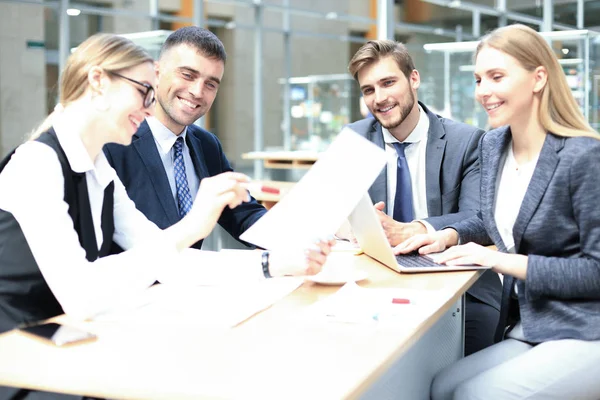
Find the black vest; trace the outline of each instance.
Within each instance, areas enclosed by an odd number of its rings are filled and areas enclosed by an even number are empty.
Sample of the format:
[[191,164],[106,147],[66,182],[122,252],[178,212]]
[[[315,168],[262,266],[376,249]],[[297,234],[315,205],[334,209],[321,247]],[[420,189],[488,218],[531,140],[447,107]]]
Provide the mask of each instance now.
[[[9,330],[22,323],[45,319],[62,314],[63,310],[46,283],[34,258],[19,224],[11,213],[0,209],[0,333]],[[109,254],[114,229],[113,210],[114,181],[105,188],[101,221],[103,237],[102,247],[98,250],[92,218],[85,174],[73,172],[53,129],[49,129],[36,140],[49,146],[55,150],[61,165],[65,182],[64,200],[69,206],[68,212],[71,217],[81,245],[86,250],[86,257],[90,262]],[[0,173],[10,160],[14,151],[0,162]],[[77,281],[71,284],[78,285]]]

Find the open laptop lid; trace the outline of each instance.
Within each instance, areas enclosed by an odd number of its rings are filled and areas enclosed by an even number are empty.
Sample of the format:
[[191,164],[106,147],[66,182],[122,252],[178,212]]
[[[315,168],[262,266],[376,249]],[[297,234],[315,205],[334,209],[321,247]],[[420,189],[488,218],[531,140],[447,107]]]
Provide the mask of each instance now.
[[466,266],[450,266],[438,264],[434,266],[418,267],[405,267],[396,258],[388,241],[375,210],[369,195],[365,193],[348,218],[355,237],[363,252],[372,258],[378,261],[397,272],[415,273],[420,272],[446,272],[463,270],[484,269],[489,269],[490,267],[472,265]]

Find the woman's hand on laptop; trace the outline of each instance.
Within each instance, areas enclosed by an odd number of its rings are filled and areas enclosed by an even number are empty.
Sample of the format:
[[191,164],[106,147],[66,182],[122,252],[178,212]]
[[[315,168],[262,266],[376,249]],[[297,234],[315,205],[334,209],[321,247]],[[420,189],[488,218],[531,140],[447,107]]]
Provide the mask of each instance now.
[[475,265],[490,266],[496,272],[507,275],[511,275],[519,279],[526,280],[528,259],[526,255],[503,253],[485,246],[470,242],[466,244],[454,247],[444,252],[435,258],[435,262],[448,265]]
[[405,254],[418,250],[419,254],[427,254],[440,252],[451,246],[458,244],[458,233],[453,229],[449,228],[429,234],[420,234],[409,238],[393,248],[394,255]]

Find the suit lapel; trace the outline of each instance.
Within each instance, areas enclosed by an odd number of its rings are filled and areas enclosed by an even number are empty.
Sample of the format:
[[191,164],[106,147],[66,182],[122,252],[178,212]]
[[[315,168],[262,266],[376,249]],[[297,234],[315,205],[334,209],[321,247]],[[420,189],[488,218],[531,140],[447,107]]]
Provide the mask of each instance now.
[[[382,169],[382,170],[372,185],[369,190],[369,194],[374,204],[381,201],[386,204],[384,212],[387,212],[387,166]],[[372,125],[370,131],[366,133],[366,138],[385,151],[385,141],[384,143],[382,128],[379,122],[375,121]]]
[[192,134],[190,126],[188,129],[186,136],[186,142],[190,150],[190,154],[194,167],[196,173],[200,182],[204,178],[209,176],[209,173],[206,167],[206,163],[201,161],[204,160],[203,154],[203,150],[201,142],[196,136]]
[[441,196],[442,190],[440,186],[440,178],[442,162],[446,147],[445,132],[441,123],[435,114],[431,113],[425,105],[419,102],[419,104],[427,115],[430,123],[428,133],[426,153],[426,193],[428,214],[430,217],[442,215],[442,200]]
[[538,159],[533,175],[529,184],[514,225],[513,230],[513,235],[515,243],[515,249],[518,251],[524,232],[540,202],[554,174],[556,168],[560,159],[557,153],[564,145],[564,138],[557,137],[548,133]]
[[508,126],[486,134],[486,138],[482,141],[481,156],[481,185],[482,189],[480,194],[481,202],[480,207],[483,221],[489,221],[486,228],[490,237],[494,243],[503,245],[497,247],[502,251],[507,251],[506,247],[495,224],[494,209],[497,186],[497,178],[500,168],[502,168],[507,148],[511,141],[511,134]]
[[169,221],[173,224],[179,221],[179,217],[176,204],[173,198],[168,179],[153,136],[147,123],[144,121],[136,134],[132,143],[147,171],[160,203]]

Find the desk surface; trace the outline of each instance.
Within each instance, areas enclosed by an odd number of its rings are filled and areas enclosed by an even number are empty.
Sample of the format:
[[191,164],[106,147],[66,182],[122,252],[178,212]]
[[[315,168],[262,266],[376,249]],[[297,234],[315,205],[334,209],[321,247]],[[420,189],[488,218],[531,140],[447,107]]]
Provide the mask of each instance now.
[[315,321],[298,316],[307,306],[333,293],[338,287],[323,286],[307,282],[293,293],[261,313],[232,329],[211,330],[194,325],[193,318],[176,324],[130,325],[96,322],[72,323],[99,334],[97,342],[62,349],[39,343],[13,331],[0,335],[0,384],[104,397],[158,399],[213,398],[257,398],[266,399],[301,398],[357,398],[447,311],[479,276],[479,272],[458,272],[423,274],[398,274],[365,256],[354,256],[349,253],[337,253],[336,262],[351,263],[369,273],[369,278],[359,284],[366,287],[393,287],[441,290],[445,293],[436,312],[417,326],[402,330],[377,329],[377,324],[349,324]]

